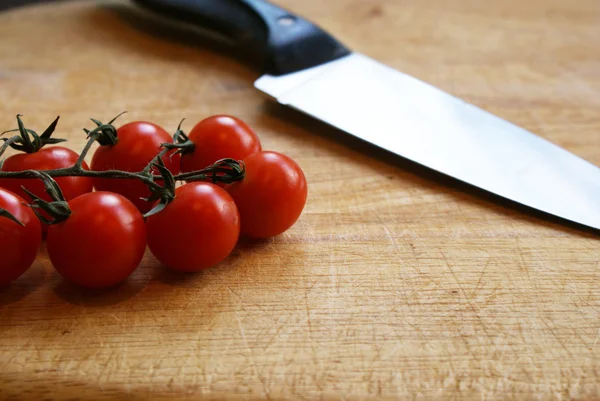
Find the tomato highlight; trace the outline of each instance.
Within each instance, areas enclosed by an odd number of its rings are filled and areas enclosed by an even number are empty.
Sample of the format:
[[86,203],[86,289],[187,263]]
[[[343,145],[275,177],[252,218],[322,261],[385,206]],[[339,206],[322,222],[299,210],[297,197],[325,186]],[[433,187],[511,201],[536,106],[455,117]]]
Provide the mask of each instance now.
[[236,117],[225,115],[215,115],[202,120],[193,127],[189,134],[189,139],[195,146],[191,152],[184,152],[181,161],[181,172],[187,172],[202,169],[224,158],[229,158],[237,160],[242,160],[250,155],[261,151],[261,145],[258,137],[252,129],[244,122]]

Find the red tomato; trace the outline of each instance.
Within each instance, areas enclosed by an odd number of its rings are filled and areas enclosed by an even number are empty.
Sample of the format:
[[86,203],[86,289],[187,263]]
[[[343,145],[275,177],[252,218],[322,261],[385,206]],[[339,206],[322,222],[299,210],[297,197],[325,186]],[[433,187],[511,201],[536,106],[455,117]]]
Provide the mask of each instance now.
[[92,192],[73,199],[68,203],[72,213],[65,221],[49,227],[47,237],[47,251],[53,265],[59,274],[69,281],[81,286],[93,288],[109,287],[125,280],[138,266],[145,252],[146,242],[145,223],[143,217],[135,205],[119,194],[104,192]]
[[24,227],[5,217],[0,217],[0,285],[6,284],[18,278],[31,266],[35,259],[42,239],[41,223],[34,213],[32,209],[22,204],[25,201],[20,197],[12,192],[0,188],[0,207],[6,210],[24,224]]
[[[117,129],[118,142],[114,145],[102,146],[98,147],[93,156],[91,163],[91,169],[95,171],[102,171],[114,169],[132,172],[142,171],[147,165],[161,150],[161,143],[172,143],[172,138],[167,131],[155,124],[148,122],[139,121],[126,124]],[[142,213],[148,212],[152,207],[152,203],[140,199],[147,198],[151,193],[146,184],[138,180],[106,179],[95,178],[94,183],[96,190],[114,192],[122,195],[134,203]],[[180,156],[173,151],[166,154],[162,159],[168,169],[175,175],[179,173]]]
[[233,200],[225,190],[211,183],[203,182],[193,182],[177,188],[175,194],[175,199],[162,211],[147,218],[147,224],[148,246],[152,253],[161,263],[174,270],[190,272],[203,270],[219,263],[229,255],[237,243],[240,229],[239,213]]
[[207,118],[201,121],[193,127],[188,136],[191,141],[196,145],[194,150],[190,153],[184,154],[181,160],[181,172],[187,172],[200,170],[212,164],[221,159],[230,158],[237,160],[243,160],[248,156],[261,150],[261,145],[257,136],[251,128],[241,120],[231,116],[223,115],[216,115]]
[[[69,149],[57,146],[43,148],[36,152],[28,154],[24,153],[15,154],[7,158],[2,167],[2,171],[38,170],[38,171],[72,167],[80,156],[75,152]],[[21,186],[25,186],[29,190],[36,195],[45,200],[50,201],[50,197],[45,192],[44,185],[40,179],[0,179],[0,186],[9,190],[17,194],[25,199],[29,199],[28,195],[22,190]],[[93,180],[88,177],[60,177],[55,179],[62,191],[67,201],[85,193],[93,191]],[[85,162],[81,165],[84,169],[89,170],[88,166]]]
[[244,160],[246,168],[245,178],[225,187],[234,199],[241,215],[241,233],[250,237],[259,238],[266,238],[278,235],[290,228],[298,219],[305,205],[307,196],[307,183],[302,170],[293,160],[282,154],[270,151],[264,151],[250,156]]

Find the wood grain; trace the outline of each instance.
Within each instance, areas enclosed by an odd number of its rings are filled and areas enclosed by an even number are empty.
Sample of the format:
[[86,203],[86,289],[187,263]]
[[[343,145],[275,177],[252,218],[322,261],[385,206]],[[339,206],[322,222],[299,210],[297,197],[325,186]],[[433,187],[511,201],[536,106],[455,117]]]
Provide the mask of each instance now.
[[[587,399],[600,398],[600,313],[598,236],[508,206],[403,163],[295,113],[272,104],[251,87],[257,72],[204,46],[195,46],[193,36],[156,29],[125,3],[75,2],[26,7],[0,14],[0,129],[14,128],[16,113],[23,113],[26,124],[40,130],[60,113],[59,131],[74,149],[81,149],[89,116],[107,120],[124,109],[130,112],[119,121],[149,119],[173,131],[182,117],[187,117],[186,128],[209,114],[228,113],[241,117],[257,130],[265,148],[283,151],[298,161],[309,180],[309,199],[303,216],[291,230],[276,239],[260,243],[242,242],[231,257],[220,266],[200,274],[181,276],[165,271],[149,253],[127,284],[101,294],[70,287],[53,272],[43,249],[37,262],[22,278],[0,291],[0,398],[5,399],[446,399]],[[596,164],[600,164],[600,3],[596,0],[421,0],[358,0],[304,1],[280,0],[280,4],[316,21],[352,48],[427,81],[537,133]]]

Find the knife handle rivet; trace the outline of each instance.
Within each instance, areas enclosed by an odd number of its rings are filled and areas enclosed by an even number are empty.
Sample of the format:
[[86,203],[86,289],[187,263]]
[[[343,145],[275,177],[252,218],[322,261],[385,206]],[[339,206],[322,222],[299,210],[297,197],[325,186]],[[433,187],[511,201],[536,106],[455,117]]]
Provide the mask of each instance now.
[[280,17],[279,17],[277,21],[279,25],[286,26],[288,26],[292,25],[296,22],[296,18],[292,16],[288,15]]

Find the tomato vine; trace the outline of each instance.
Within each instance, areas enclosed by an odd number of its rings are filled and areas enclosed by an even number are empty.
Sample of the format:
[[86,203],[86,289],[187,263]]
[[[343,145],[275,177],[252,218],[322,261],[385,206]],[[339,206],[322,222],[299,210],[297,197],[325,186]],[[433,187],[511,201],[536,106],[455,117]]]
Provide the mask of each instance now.
[[[175,147],[179,150],[189,149],[192,145],[181,145],[185,136],[181,130],[181,122],[179,125],[171,143],[162,143],[162,149],[141,171],[135,172],[116,170],[95,171],[83,169],[83,163],[93,144],[97,142],[102,146],[110,146],[116,144],[118,140],[117,129],[113,124],[121,113],[107,123],[103,123],[95,119],[90,119],[97,125],[93,130],[83,129],[87,136],[87,142],[74,165],[70,167],[47,170],[0,171],[0,179],[38,179],[43,181],[46,191],[50,195],[51,201],[46,201],[26,190],[27,194],[32,198],[32,207],[45,224],[54,224],[67,218],[69,214],[68,206],[57,183],[53,178],[64,177],[82,177],[124,179],[136,179],[147,185],[151,192],[148,202],[159,201],[151,210],[143,216],[147,217],[159,212],[174,199],[175,181],[209,181],[227,184],[242,180],[245,174],[244,163],[230,158],[224,158],[202,169],[173,175],[164,165],[161,158]],[[34,153],[47,144],[56,144],[67,140],[51,138],[60,117],[57,117],[41,135],[30,129],[26,128],[19,113],[17,117],[18,128],[3,132],[2,135],[12,131],[20,134],[7,138],[0,138],[4,142],[0,148],[0,159],[9,147],[25,153]],[[0,207],[0,216],[18,222],[17,218]],[[39,214],[37,209],[42,209],[53,218],[49,219]],[[158,170],[159,174],[153,174],[152,169]]]

